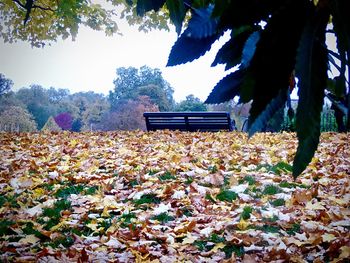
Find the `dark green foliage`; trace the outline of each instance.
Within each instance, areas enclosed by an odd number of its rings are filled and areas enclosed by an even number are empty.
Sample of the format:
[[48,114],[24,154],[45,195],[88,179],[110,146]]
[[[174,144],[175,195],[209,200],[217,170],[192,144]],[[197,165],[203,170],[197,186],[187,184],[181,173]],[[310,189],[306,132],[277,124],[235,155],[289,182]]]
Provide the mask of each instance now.
[[200,99],[191,94],[185,97],[187,98],[183,101],[182,101],[176,105],[174,111],[180,111],[178,112],[187,111],[207,111],[207,107],[204,103],[200,101]]
[[155,220],[157,220],[162,223],[166,223],[170,221],[173,221],[174,219],[174,217],[172,216],[170,216],[166,213],[161,213],[161,214],[154,216],[150,219]]
[[[238,65],[238,70],[229,74],[216,85],[205,102],[215,104],[231,100],[236,96],[240,96],[240,102],[248,102],[253,100],[248,124],[250,136],[256,132],[265,130],[268,124],[278,110],[283,109],[287,102],[294,85],[292,79],[296,76],[299,80],[298,86],[300,98],[296,118],[296,128],[299,144],[293,166],[293,174],[295,178],[304,170],[311,160],[318,146],[320,133],[320,117],[327,81],[328,61],[339,71],[338,83],[337,94],[344,100],[349,97],[348,84],[346,80],[349,69],[350,43],[350,19],[348,13],[350,9],[350,2],[345,0],[329,0],[321,1],[299,0],[217,0],[213,1],[181,1],[187,5],[192,5],[189,9],[191,13],[187,26],[174,45],[169,56],[168,65],[176,65],[192,61],[203,55],[210,49],[212,44],[227,30],[231,30],[231,39],[220,48],[212,65],[225,64],[227,71]],[[170,13],[179,14],[173,20],[178,31],[187,21],[178,10],[177,6],[181,6],[177,1],[173,1],[172,5],[167,7]],[[325,38],[328,23],[333,25],[334,30],[328,31],[336,37],[337,45],[337,51],[327,50]],[[348,116],[346,129],[350,129],[350,121]],[[158,1],[149,1],[156,6],[156,11]]]
[[56,225],[60,222],[61,214],[62,211],[71,209],[71,204],[69,201],[61,199],[55,202],[52,208],[50,207],[45,208],[43,209],[42,218],[46,217],[49,219],[46,221],[41,219],[37,221],[45,224],[44,229],[46,230],[50,230],[50,228]]
[[173,66],[190,62],[205,54],[206,52],[210,50],[212,44],[217,40],[217,36],[211,36],[204,38],[199,39],[197,38],[192,38],[182,34],[172,48],[167,64],[167,66]]
[[[312,16],[312,18],[305,27],[301,40],[302,44],[298,51],[296,70],[296,76],[300,79],[299,100],[299,104],[296,121],[296,127],[299,143],[296,156],[294,161],[293,176],[296,177],[304,170],[311,160],[318,146],[320,133],[320,117],[322,110],[324,96],[324,92],[327,82],[327,72],[328,68],[327,51],[322,44],[325,40],[324,31],[327,25],[329,14],[324,10],[317,10]],[[306,68],[305,65],[311,65]]]
[[292,182],[292,183],[285,181],[282,182],[278,185],[283,188],[294,188],[298,187],[303,188],[308,188],[310,187],[303,184],[299,184]]
[[244,70],[238,70],[234,72],[225,77],[218,83],[216,85],[208,97],[206,101],[206,103],[222,103],[226,101],[227,101],[227,97],[231,97],[233,98],[237,95],[239,94],[239,88],[243,81],[244,76],[245,72]]
[[185,7],[184,1],[180,0],[166,0],[166,4],[170,14],[170,18],[171,20],[174,24],[176,28],[176,32],[179,34],[181,33],[182,25],[182,23],[185,17],[187,11]]
[[252,176],[248,175],[246,176],[242,179],[239,180],[239,183],[242,184],[245,182],[248,182],[249,185],[254,185],[256,182],[255,178]]
[[271,172],[277,175],[281,175],[281,173],[288,173],[292,172],[293,167],[287,163],[284,162],[280,162],[274,165],[266,164],[264,164],[258,165],[256,169],[258,171],[263,168],[264,168],[269,172]]
[[201,240],[196,240],[194,243],[195,246],[201,251],[209,251],[214,247],[216,243],[221,243],[225,242],[225,238],[222,236],[215,233],[214,232],[211,236],[205,239]]
[[125,228],[129,226],[132,222],[131,221],[136,218],[136,214],[134,213],[125,213],[124,215],[123,213],[119,220],[122,222],[121,225],[121,226]]
[[207,200],[211,201],[212,203],[216,203],[215,199],[214,199],[210,193],[206,193],[205,198]]
[[298,223],[294,223],[291,228],[287,229],[286,232],[290,235],[295,235],[295,233],[299,233],[300,231],[300,224]]
[[137,205],[152,203],[155,204],[159,204],[161,200],[161,199],[154,194],[144,194],[140,199],[134,200],[134,203]]
[[265,186],[263,192],[263,194],[268,195],[274,195],[281,192],[281,190],[278,186],[270,184],[269,184]]
[[249,219],[250,217],[251,212],[252,214],[253,208],[249,206],[245,206],[243,209],[243,210],[241,214],[241,218],[245,220]]
[[11,229],[10,227],[15,224],[15,222],[5,219],[0,219],[0,236],[12,234],[14,233]]
[[148,1],[150,0],[139,0],[137,3],[137,9],[136,7],[137,13],[137,14],[142,16],[148,11],[153,10],[157,11],[163,6],[166,1],[167,0]]
[[162,181],[173,180],[177,178],[169,172],[165,172],[164,174],[159,176],[159,179]]
[[244,248],[241,246],[236,245],[232,244],[227,244],[222,250],[224,251],[226,258],[231,258],[233,253],[238,257],[242,256],[245,252],[244,253]]
[[73,237],[69,235],[67,237],[66,235],[55,239],[51,242],[49,244],[52,248],[56,248],[60,246],[66,247],[67,248],[74,244],[74,239]]
[[80,194],[80,193],[88,195],[92,195],[97,191],[98,187],[96,186],[91,186],[91,187],[81,184],[69,184],[63,188],[58,189],[56,193],[54,194],[56,197],[65,198],[72,194]]
[[216,200],[217,199],[221,201],[224,201],[231,202],[236,199],[238,195],[234,192],[229,190],[223,190],[216,196]]
[[10,91],[13,85],[13,81],[9,79],[7,79],[1,72],[0,75],[0,97],[4,94]]
[[216,34],[217,30],[218,19],[213,19],[212,17],[212,13],[214,6],[209,4],[208,8],[193,9],[191,20],[190,20],[187,28],[184,34],[192,38],[196,38],[200,39],[209,37]]
[[281,199],[277,199],[269,202],[272,204],[272,205],[277,207],[278,206],[284,206],[285,204],[285,200],[280,198]]

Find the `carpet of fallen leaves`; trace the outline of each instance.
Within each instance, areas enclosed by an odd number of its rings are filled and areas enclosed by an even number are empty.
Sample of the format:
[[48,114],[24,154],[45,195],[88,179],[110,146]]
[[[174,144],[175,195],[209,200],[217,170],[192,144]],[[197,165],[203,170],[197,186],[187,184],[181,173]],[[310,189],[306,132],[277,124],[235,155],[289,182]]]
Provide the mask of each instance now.
[[295,135],[286,133],[273,134],[261,133],[248,140],[246,134],[235,132],[206,133],[150,132],[133,131],[129,132],[97,133],[67,133],[0,134],[0,260],[6,262],[273,262],[349,262],[350,254],[350,146],[350,134],[323,133],[317,154],[305,172],[294,181],[291,174],[291,166],[297,143]]

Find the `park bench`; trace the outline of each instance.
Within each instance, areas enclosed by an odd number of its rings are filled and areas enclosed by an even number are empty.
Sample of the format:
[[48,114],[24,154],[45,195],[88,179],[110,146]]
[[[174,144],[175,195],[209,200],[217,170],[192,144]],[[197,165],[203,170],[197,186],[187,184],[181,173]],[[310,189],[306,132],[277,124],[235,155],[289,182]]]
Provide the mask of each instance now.
[[186,131],[213,131],[226,130],[231,131],[234,129],[232,121],[228,112],[146,112],[142,115],[145,117],[146,125],[148,131],[160,130],[164,129]]

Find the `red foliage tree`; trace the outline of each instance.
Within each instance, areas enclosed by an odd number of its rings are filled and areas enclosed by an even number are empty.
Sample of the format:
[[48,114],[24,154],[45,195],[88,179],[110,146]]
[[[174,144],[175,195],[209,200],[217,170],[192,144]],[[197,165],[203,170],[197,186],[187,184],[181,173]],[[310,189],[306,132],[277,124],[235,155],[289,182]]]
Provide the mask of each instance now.
[[59,125],[62,130],[71,130],[73,121],[73,119],[70,113],[64,112],[66,113],[61,113],[59,114],[54,118],[56,123]]

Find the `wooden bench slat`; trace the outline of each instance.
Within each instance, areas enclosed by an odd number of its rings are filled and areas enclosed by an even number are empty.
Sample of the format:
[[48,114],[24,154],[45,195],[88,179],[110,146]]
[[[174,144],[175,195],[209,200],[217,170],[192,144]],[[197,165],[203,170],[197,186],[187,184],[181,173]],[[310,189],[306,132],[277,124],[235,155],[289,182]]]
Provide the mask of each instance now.
[[233,130],[230,116],[228,112],[145,112],[144,115],[146,123],[147,130],[170,129],[168,130],[194,131],[206,131]]

